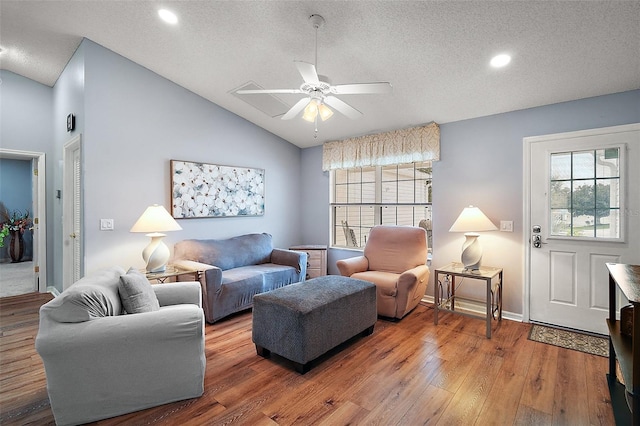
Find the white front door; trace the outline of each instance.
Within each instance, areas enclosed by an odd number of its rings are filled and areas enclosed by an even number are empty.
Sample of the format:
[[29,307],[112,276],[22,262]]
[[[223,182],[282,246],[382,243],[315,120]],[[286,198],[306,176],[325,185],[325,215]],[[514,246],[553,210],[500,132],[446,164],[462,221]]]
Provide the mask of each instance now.
[[640,125],[634,124],[592,130],[525,138],[525,164],[528,182],[527,200],[528,216],[525,220],[528,236],[525,294],[529,294],[529,317],[530,321],[546,323],[603,334],[608,334],[606,319],[608,315],[608,279],[605,262],[640,264]]

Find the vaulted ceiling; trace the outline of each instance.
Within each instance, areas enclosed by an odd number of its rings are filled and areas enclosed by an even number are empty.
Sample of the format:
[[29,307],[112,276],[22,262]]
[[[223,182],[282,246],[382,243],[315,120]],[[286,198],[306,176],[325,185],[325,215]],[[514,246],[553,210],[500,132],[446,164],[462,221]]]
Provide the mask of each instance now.
[[[203,1],[26,1],[0,0],[0,67],[52,87],[84,36],[89,39],[141,65],[298,146],[308,147],[332,140],[414,126],[434,121],[443,123],[640,88],[640,1]],[[333,84],[387,81],[393,85],[392,93],[376,95],[346,95],[339,97],[365,115],[356,121],[338,114],[318,124],[318,136],[314,138],[314,125],[299,118],[286,121],[263,112],[249,99],[233,94],[234,90],[250,82],[264,88],[298,88],[303,81],[293,61],[315,62],[315,31],[308,19],[311,14],[321,14],[327,22],[318,31],[317,72],[329,77]],[[285,111],[296,103],[301,95],[285,94],[265,99],[282,105]],[[501,52],[512,56],[511,63],[502,69],[489,66],[490,59]],[[172,26],[158,19],[157,10],[166,7],[177,15],[178,23]]]

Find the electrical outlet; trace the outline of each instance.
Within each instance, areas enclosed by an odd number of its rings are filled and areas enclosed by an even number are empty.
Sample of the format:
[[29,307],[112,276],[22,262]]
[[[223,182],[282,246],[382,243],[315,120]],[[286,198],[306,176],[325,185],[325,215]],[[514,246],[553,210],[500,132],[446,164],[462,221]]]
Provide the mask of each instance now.
[[114,220],[112,219],[100,219],[100,230],[105,231],[110,231],[114,230]]
[[505,232],[513,232],[513,221],[500,220],[500,231]]

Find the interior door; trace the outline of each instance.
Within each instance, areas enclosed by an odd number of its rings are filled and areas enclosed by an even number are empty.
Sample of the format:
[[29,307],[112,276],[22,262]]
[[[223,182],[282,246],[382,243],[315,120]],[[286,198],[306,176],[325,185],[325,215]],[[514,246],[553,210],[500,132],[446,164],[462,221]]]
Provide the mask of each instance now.
[[607,335],[608,281],[605,264],[609,262],[640,264],[640,125],[630,125],[530,138],[525,138],[525,149],[528,153],[528,217],[525,222],[529,229],[528,263],[527,267],[529,303],[529,320],[536,322],[547,323]]
[[63,290],[75,282],[82,276],[82,194],[82,162],[81,139],[79,135],[64,146],[64,174],[63,209]]

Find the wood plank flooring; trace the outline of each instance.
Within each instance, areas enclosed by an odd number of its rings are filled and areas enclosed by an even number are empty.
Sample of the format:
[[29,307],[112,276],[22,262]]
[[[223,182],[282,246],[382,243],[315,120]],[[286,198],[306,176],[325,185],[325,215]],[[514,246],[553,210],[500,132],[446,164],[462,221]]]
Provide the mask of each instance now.
[[[605,376],[608,364],[605,358],[534,342],[527,339],[530,325],[506,320],[494,324],[492,340],[485,339],[485,321],[447,314],[442,317],[438,326],[433,326],[433,311],[430,306],[420,305],[399,323],[379,320],[372,336],[355,338],[320,359],[306,375],[298,375],[287,361],[274,355],[268,360],[257,356],[251,340],[251,312],[245,312],[206,328],[206,351],[207,361],[204,396],[93,423],[97,425],[144,424],[174,425],[358,425],[453,425],[614,425],[614,420]],[[34,341],[38,326],[38,307],[51,296],[35,294],[0,299],[0,425],[45,425],[54,423],[46,392],[46,380],[42,363],[34,348]]]

